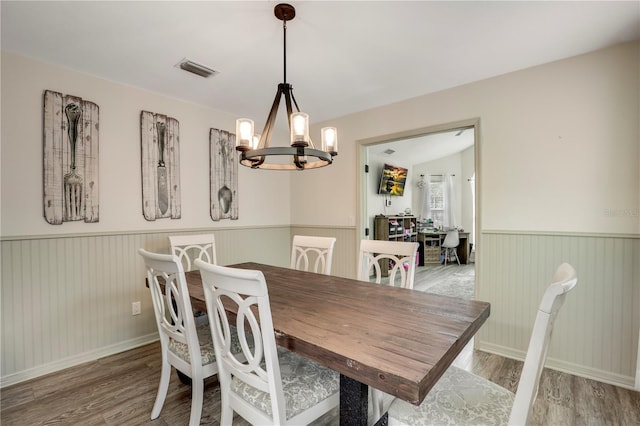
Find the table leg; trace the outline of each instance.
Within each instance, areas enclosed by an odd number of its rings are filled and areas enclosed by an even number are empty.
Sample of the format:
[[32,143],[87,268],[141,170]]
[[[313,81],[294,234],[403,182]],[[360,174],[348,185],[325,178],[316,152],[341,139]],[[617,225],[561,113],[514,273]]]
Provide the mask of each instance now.
[[[340,377],[340,426],[366,426],[368,423],[368,386],[341,374]],[[384,413],[380,419],[375,423],[375,426],[388,426],[388,414]]]
[[368,386],[341,374],[340,377],[340,426],[367,426],[368,418]]
[[178,370],[176,370],[177,374],[179,378],[180,382],[186,385],[191,386],[192,384],[192,380],[191,378],[180,371]]
[[382,416],[375,424],[375,426],[388,426],[388,413],[385,412]]

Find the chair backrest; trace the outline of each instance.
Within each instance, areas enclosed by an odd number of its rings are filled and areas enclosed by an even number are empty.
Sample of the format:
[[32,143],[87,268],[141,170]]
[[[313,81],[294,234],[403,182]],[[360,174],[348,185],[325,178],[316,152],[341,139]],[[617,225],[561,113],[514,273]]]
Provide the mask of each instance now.
[[[292,243],[291,262],[290,267],[293,269],[308,271],[329,275],[331,271],[333,252],[336,238],[330,237],[308,236],[295,235]],[[313,265],[311,269],[309,265]]]
[[419,246],[417,242],[403,242],[376,240],[362,240],[360,244],[360,253],[358,263],[357,279],[365,281],[369,281],[370,277],[374,274],[376,283],[380,284],[382,280],[383,269],[380,264],[388,265],[389,285],[396,286],[409,289],[413,289],[415,273],[417,250]]
[[509,425],[519,425],[530,424],[531,409],[536,398],[540,378],[545,362],[555,320],[560,309],[564,302],[566,293],[575,287],[577,283],[577,277],[575,269],[567,263],[562,263],[553,274],[552,282],[543,295],[537,314],[520,379],[509,421]]
[[171,248],[171,252],[179,258],[185,271],[190,271],[195,268],[193,264],[195,259],[200,259],[209,263],[217,264],[216,254],[215,239],[214,234],[200,234],[196,235],[192,235],[170,236],[169,239]]
[[448,230],[444,240],[442,244],[443,247],[453,248],[458,246],[459,244],[459,231],[457,230]]
[[[238,269],[209,264],[197,259],[194,264],[199,268],[202,278],[207,308],[218,366],[218,375],[221,387],[221,397],[223,406],[230,405],[245,416],[247,412],[258,415],[255,408],[241,396],[230,396],[232,376],[254,388],[270,394],[273,420],[273,424],[284,424],[286,420],[285,404],[270,306],[266,282],[261,271]],[[230,336],[236,330],[242,350],[241,354],[233,354]],[[237,307],[236,323],[231,325],[224,305]],[[257,420],[251,422],[265,423],[264,419]],[[258,317],[255,310],[257,306]],[[230,327],[235,324],[235,329]]]
[[[154,312],[163,351],[168,350],[169,338],[187,345],[190,354],[192,367],[201,365],[199,343],[185,276],[183,267],[176,255],[151,253],[141,248],[138,253],[143,257],[146,266],[147,282],[151,293]],[[163,292],[160,285],[159,278],[164,281],[165,291]]]

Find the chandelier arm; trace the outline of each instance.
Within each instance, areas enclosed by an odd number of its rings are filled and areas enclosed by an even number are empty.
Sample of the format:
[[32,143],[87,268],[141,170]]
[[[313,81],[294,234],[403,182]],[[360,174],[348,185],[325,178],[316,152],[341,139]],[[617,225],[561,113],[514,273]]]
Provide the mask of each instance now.
[[294,96],[292,86],[291,88],[291,98],[296,108],[297,112],[300,112],[300,109]]
[[269,147],[272,134],[273,127],[275,126],[275,122],[279,106],[280,101],[283,93],[283,85],[279,83],[277,92],[267,119],[260,139],[259,146],[265,148]]
[[291,99],[292,93],[291,86],[287,84],[285,84],[285,88],[284,93],[286,108],[287,114],[287,118],[289,127],[290,129],[292,125],[291,121],[292,109],[292,104]]

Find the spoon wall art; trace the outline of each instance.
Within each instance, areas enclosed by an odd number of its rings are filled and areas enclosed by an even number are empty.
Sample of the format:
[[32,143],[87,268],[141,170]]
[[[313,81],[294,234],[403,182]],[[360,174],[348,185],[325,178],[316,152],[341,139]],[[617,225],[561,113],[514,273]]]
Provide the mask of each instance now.
[[217,221],[224,219],[238,219],[238,163],[237,152],[235,149],[235,135],[226,131],[212,128],[210,131],[210,211],[212,220]]

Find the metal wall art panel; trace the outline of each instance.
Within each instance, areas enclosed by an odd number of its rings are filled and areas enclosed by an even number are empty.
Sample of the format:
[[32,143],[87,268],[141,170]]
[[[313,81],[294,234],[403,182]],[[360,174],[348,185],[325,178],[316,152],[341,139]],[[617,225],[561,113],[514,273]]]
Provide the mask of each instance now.
[[217,221],[224,219],[230,219],[234,220],[238,219],[238,156],[235,147],[235,135],[226,131],[212,128],[210,131],[210,212],[212,220]]
[[88,223],[99,222],[99,190],[98,180],[99,172],[99,108],[96,104],[76,96],[68,95],[45,89],[44,96],[43,139],[43,162],[44,216],[47,223],[59,225],[64,222],[83,220]]
[[150,222],[160,218],[180,219],[181,215],[181,206],[180,175],[179,122],[171,117],[146,111],[141,111],[141,154],[143,217]]

